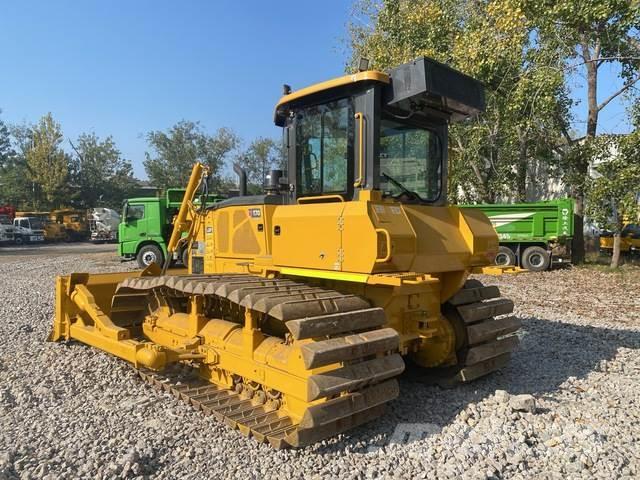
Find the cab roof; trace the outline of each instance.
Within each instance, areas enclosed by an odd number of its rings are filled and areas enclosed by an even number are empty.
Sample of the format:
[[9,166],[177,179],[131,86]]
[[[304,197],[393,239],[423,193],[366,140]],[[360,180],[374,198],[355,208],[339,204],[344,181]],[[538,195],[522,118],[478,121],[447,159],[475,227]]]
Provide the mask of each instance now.
[[375,70],[364,71],[315,84],[283,96],[276,106],[274,120],[277,126],[284,126],[289,111],[294,109],[331,96],[333,90],[348,92],[365,86],[375,84],[381,85],[384,105],[411,114],[419,114],[443,116],[450,121],[459,121],[476,115],[485,110],[484,85],[475,79],[446,65],[427,57],[420,57],[412,61],[392,68],[387,73]]
[[286,113],[289,108],[302,99],[314,95],[323,93],[333,89],[365,82],[378,82],[384,84],[390,84],[390,77],[386,73],[374,70],[369,70],[343,76],[308,86],[281,97],[275,108],[274,120],[277,126],[282,126],[286,117]]

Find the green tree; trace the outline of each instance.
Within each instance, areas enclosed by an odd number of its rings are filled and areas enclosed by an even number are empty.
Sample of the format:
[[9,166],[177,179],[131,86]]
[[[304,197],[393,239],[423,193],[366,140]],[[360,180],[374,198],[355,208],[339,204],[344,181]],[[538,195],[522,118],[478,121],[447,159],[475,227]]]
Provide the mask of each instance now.
[[534,27],[524,15],[521,2],[509,0],[478,1],[474,0],[390,0],[374,1],[364,0],[358,3],[359,17],[369,18],[371,24],[351,24],[352,69],[360,56],[369,58],[375,68],[384,69],[423,55],[450,65],[484,82],[486,88],[487,112],[472,121],[451,127],[449,195],[452,200],[493,202],[502,197],[513,197],[524,200],[528,184],[536,181],[530,174],[532,162],[551,157],[556,138],[558,111],[565,113],[567,107],[560,102],[565,96],[562,71],[555,68],[558,60],[554,49],[548,48],[544,38],[534,34]]
[[611,267],[616,269],[619,265],[620,255],[620,236],[626,221],[637,218],[640,213],[640,208],[638,196],[640,192],[640,129],[629,135],[619,136],[602,136],[590,143],[599,147],[589,153],[599,162],[595,167],[595,178],[589,178],[585,189],[587,196],[587,214],[603,228],[610,230],[613,234],[613,253],[611,261]]
[[33,203],[35,190],[35,184],[31,181],[27,163],[26,162],[26,153],[32,144],[32,127],[26,125],[14,125],[9,127],[10,138],[12,145],[8,155],[5,155],[0,171],[0,183],[2,187],[2,194],[0,200],[20,208],[28,208],[33,207]]
[[73,176],[74,184],[78,189],[75,197],[78,205],[88,208],[98,206],[106,206],[118,209],[125,198],[131,195],[138,183],[133,176],[131,163],[122,157],[111,135],[102,140],[92,133],[80,135],[76,143],[69,141],[75,153],[73,161]]
[[279,144],[269,138],[259,137],[250,143],[248,148],[237,156],[237,162],[247,171],[248,189],[250,193],[258,193],[262,192],[266,177],[272,169],[282,169],[282,159]]
[[[566,181],[576,202],[576,217],[573,252],[575,262],[581,262],[584,258],[583,227],[586,191],[589,178],[589,165],[596,159],[587,155],[599,150],[597,145],[592,149],[588,144],[594,142],[598,131],[600,113],[618,97],[630,93],[640,79],[640,2],[627,0],[527,0],[523,3],[526,16],[534,22],[540,35],[552,40],[563,60],[561,65],[566,76],[577,86],[576,91],[583,92],[586,109],[586,123],[574,134],[567,128],[562,130],[567,147],[562,158]],[[605,98],[599,95],[601,86],[600,73],[605,69],[610,69],[612,65],[621,68],[622,86]]]
[[47,206],[61,206],[68,193],[68,186],[70,157],[61,149],[63,136],[60,124],[55,121],[52,115],[49,113],[40,119],[37,125],[33,126],[31,130],[31,143],[26,150],[25,157],[29,178],[37,187],[43,198],[39,196],[37,191],[34,197],[33,206],[37,209],[43,206],[42,199],[46,202]]
[[[0,117],[0,165],[4,165],[8,158],[14,155],[15,153],[12,148],[11,141],[10,132],[9,128],[4,121]],[[0,108],[0,114],[3,112]]]
[[12,132],[15,128],[8,125],[0,119],[0,204],[5,203],[18,206],[24,205],[30,198],[31,185],[27,178],[27,171],[24,156],[15,150],[12,139]]
[[147,141],[154,154],[145,152],[144,166],[148,176],[152,183],[161,188],[181,187],[187,184],[194,162],[200,162],[209,166],[212,181],[212,188],[216,189],[221,180],[221,174],[225,161],[239,145],[239,139],[233,131],[227,128],[219,128],[214,135],[206,134],[199,123],[182,120],[165,132],[161,131],[152,131],[147,134]]

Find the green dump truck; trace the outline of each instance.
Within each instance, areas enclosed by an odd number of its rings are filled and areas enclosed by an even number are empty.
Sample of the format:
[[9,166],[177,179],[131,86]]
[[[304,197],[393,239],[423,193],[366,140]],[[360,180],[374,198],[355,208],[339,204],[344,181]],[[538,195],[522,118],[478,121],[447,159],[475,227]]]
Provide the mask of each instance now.
[[574,215],[573,200],[565,198],[556,200],[531,203],[505,204],[489,204],[465,205],[465,207],[481,209],[489,218],[497,232],[500,242],[500,247],[495,259],[496,265],[515,265],[533,271],[541,271],[546,270],[555,264],[571,263],[571,244],[574,228]]
[[[140,268],[145,268],[152,263],[163,264],[167,255],[167,250],[166,246],[173,227],[173,218],[179,210],[185,191],[184,189],[168,189],[164,197],[141,197],[127,199],[124,204],[122,219],[118,231],[118,254],[125,260],[136,260]],[[188,252],[184,249],[172,260],[179,260],[186,266]],[[216,195],[208,195],[207,204],[214,203],[224,198]]]

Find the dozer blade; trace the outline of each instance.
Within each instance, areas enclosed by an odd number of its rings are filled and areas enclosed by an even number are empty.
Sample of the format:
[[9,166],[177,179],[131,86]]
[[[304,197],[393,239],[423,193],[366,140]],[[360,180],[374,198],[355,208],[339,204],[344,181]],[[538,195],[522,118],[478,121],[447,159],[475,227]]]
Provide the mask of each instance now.
[[72,324],[72,320],[84,317],[98,320],[100,326],[105,332],[112,333],[118,331],[118,327],[114,324],[109,317],[112,299],[119,283],[132,276],[138,276],[145,273],[144,272],[134,272],[99,274],[73,273],[67,276],[59,276],[56,280],[55,313],[52,331],[48,337],[49,341],[74,338]]

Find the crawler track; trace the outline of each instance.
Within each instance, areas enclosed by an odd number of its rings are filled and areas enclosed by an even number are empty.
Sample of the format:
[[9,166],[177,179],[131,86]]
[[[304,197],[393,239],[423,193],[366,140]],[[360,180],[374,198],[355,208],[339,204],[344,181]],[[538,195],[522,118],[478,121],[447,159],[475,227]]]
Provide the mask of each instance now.
[[[296,423],[288,416],[263,404],[258,404],[247,395],[219,387],[199,378],[193,367],[177,364],[161,374],[145,370],[136,370],[140,377],[148,384],[161,391],[170,393],[180,400],[209,415],[246,435],[254,438],[259,442],[267,442],[275,448],[300,447],[347,430],[369,421],[384,413],[384,403],[398,394],[398,384],[394,379],[310,408],[300,422]],[[335,410],[342,415],[339,419],[332,415]],[[332,421],[325,421],[332,416]]]
[[[384,328],[385,318],[383,309],[373,307],[363,298],[286,279],[268,279],[247,275],[192,275],[129,278],[120,285],[113,299],[111,315],[114,321],[135,331],[159,300],[176,311],[184,310],[187,299],[194,294],[204,296],[207,301],[207,317],[242,323],[243,312],[249,309],[259,312],[264,329],[284,342],[313,339],[300,347],[305,365],[308,370],[335,364],[335,369],[308,376],[307,388],[319,402],[311,403],[302,417],[294,420],[280,402],[265,401],[265,393],[270,391],[270,385],[260,385],[258,390],[245,388],[229,389],[208,382],[197,375],[197,365],[176,364],[160,373],[140,370],[139,374],[148,384],[167,392],[260,442],[267,442],[276,448],[303,446],[345,431],[382,415],[386,403],[399,395],[397,377],[404,369],[404,362],[397,352],[398,336],[394,329]],[[458,365],[435,373],[421,372],[422,379],[447,385],[472,381],[505,366],[518,343],[515,333],[520,326],[520,320],[512,316],[513,302],[500,297],[499,288],[472,280],[444,305],[444,312],[456,329]]]
[[458,365],[448,380],[452,383],[460,383],[469,382],[502,368],[509,362],[511,354],[518,346],[519,340],[515,333],[521,326],[520,319],[510,315],[513,311],[514,306],[512,301],[501,297],[497,286],[484,286],[477,280],[468,280],[463,288],[446,303],[444,309],[445,315],[451,319],[456,329]]
[[161,373],[140,370],[139,374],[147,383],[166,391],[261,442],[266,441],[276,448],[307,445],[357,426],[381,415],[387,402],[398,397],[398,384],[394,377],[404,371],[404,363],[397,351],[399,338],[395,330],[383,327],[385,320],[384,310],[372,306],[361,297],[313,286],[288,279],[268,279],[247,275],[192,275],[188,276],[162,276],[130,278],[120,284],[113,299],[111,317],[118,324],[137,332],[145,317],[159,301],[177,311],[183,311],[187,299],[193,294],[205,296],[207,317],[242,323],[244,312],[249,309],[260,314],[262,330],[287,342],[306,341],[299,345],[305,367],[309,370],[336,364],[334,369],[311,374],[307,381],[307,390],[312,399],[322,401],[312,403],[296,422],[278,402],[265,401],[265,394],[272,393],[270,385],[259,385],[258,390],[240,387],[237,391],[214,385],[194,375],[195,368],[187,367],[168,368]]

